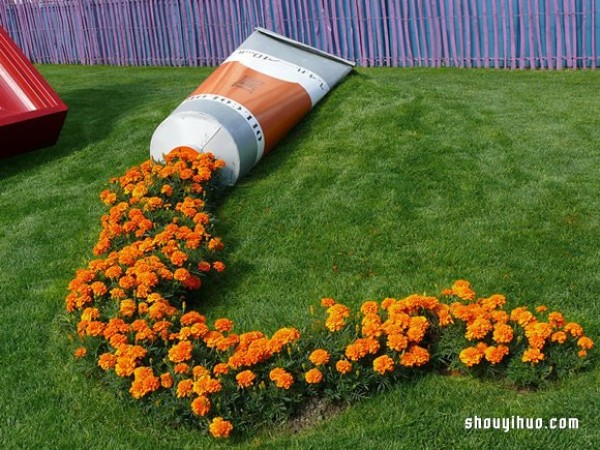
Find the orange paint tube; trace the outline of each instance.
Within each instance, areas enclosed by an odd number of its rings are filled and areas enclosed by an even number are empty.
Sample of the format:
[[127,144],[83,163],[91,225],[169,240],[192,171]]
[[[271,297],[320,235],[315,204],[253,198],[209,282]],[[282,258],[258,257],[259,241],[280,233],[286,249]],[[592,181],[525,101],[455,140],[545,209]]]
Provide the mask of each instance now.
[[178,147],[186,147],[198,152],[210,152],[227,163],[223,172],[224,182],[231,185],[244,175],[290,131],[330,89],[353,69],[353,63],[263,29],[258,29],[235,51],[157,127],[152,138],[150,148],[152,158],[160,162],[167,153]]

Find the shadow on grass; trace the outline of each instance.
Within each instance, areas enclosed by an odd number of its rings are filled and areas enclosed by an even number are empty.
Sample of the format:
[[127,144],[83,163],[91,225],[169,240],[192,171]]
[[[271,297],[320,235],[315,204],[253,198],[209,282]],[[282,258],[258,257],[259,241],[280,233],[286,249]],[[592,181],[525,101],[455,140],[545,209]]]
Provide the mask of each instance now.
[[7,179],[20,173],[54,162],[77,152],[90,145],[103,140],[111,133],[118,121],[139,106],[147,103],[152,93],[145,94],[136,83],[115,84],[108,82],[92,87],[83,87],[65,91],[60,93],[60,97],[67,105],[69,110],[57,143],[55,145],[3,159],[0,164],[0,180]]

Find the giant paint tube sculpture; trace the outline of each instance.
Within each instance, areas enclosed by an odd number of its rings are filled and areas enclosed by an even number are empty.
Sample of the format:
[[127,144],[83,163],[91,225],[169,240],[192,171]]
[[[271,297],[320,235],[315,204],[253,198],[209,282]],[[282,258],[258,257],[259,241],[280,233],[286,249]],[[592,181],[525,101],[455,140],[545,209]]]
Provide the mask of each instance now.
[[165,155],[176,148],[184,147],[199,152],[210,152],[227,163],[222,175],[226,184],[233,184],[253,167],[292,128],[296,125],[327,92],[352,70],[354,63],[337,57],[263,29],[257,28],[211,75],[158,126],[152,137],[150,148],[152,159],[162,161]]

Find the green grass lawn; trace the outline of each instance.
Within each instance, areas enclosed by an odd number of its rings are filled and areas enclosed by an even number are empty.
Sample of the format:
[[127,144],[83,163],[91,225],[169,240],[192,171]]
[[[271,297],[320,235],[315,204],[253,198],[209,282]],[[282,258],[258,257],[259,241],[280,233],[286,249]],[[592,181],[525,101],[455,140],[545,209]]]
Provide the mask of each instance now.
[[[479,294],[505,293],[509,306],[546,304],[582,324],[593,340],[600,337],[600,96],[600,71],[522,72],[449,69],[358,69],[337,88],[239,184],[228,191],[218,213],[218,229],[226,244],[228,270],[218,285],[205,289],[202,312],[213,318],[225,315],[235,320],[237,330],[261,329],[270,332],[283,325],[302,326],[309,324],[308,308],[327,295],[354,307],[364,300],[426,292],[435,295],[458,278],[469,279]],[[104,209],[97,198],[108,179],[147,159],[150,134],[165,116],[210,73],[211,69],[43,66],[39,68],[70,108],[58,146],[0,161],[0,448],[168,449],[238,447],[261,448],[377,448],[592,448],[600,429],[600,372],[597,367],[535,392],[524,392],[496,382],[432,374],[362,402],[297,433],[278,427],[223,445],[192,429],[174,429],[126,399],[128,393],[114,391],[80,368],[71,355],[73,348],[61,327],[67,285],[75,270],[89,261]],[[464,430],[465,417],[574,417],[579,419],[579,430]]]

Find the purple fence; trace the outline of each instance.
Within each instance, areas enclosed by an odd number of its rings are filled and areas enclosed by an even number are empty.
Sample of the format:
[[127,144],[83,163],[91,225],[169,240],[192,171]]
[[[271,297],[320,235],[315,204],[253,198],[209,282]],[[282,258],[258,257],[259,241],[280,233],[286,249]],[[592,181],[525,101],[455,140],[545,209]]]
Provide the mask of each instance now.
[[134,65],[217,65],[232,52],[256,26],[264,27],[356,62],[363,66],[438,66],[522,68],[596,67],[600,61],[597,44],[600,40],[600,14],[596,0],[0,0],[0,25],[4,27],[32,61],[43,63]]

